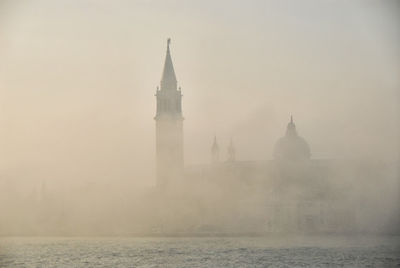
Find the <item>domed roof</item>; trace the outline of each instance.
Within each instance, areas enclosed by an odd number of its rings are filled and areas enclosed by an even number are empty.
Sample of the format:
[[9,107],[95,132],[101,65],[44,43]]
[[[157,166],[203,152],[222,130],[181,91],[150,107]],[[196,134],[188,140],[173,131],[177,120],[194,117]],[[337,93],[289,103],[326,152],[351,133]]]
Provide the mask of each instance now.
[[305,139],[299,136],[298,136],[294,122],[292,116],[290,121],[287,127],[286,135],[277,141],[274,147],[274,158],[278,160],[303,160],[310,159],[311,154],[309,146]]

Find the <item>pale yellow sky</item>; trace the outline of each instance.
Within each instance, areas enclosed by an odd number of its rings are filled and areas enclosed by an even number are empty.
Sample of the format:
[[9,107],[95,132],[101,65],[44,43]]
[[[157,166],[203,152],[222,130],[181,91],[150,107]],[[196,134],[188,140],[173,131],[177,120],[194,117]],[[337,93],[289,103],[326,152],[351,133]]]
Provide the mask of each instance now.
[[272,158],[272,145],[284,133],[290,114],[294,115],[300,134],[309,142],[314,157],[333,158],[367,156],[394,158],[399,151],[399,143],[400,29],[399,25],[400,5],[395,1],[194,1],[139,1],[41,0],[37,1],[0,1],[0,170],[16,170],[25,176],[68,179],[73,178],[105,179],[118,178],[149,182],[154,174],[154,136],[155,90],[161,76],[167,37],[172,37],[171,50],[177,76],[184,95],[183,102],[186,164],[209,162],[209,149],[215,132],[224,150],[232,136],[236,144],[238,160],[264,160]]

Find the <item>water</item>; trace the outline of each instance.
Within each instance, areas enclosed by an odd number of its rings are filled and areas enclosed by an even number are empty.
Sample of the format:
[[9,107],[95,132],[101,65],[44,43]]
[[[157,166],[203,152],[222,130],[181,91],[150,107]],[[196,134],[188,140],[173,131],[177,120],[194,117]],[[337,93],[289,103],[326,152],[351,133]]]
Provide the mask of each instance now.
[[318,236],[298,237],[246,237],[160,238],[0,238],[0,267],[327,267],[400,267],[400,237],[376,237]]

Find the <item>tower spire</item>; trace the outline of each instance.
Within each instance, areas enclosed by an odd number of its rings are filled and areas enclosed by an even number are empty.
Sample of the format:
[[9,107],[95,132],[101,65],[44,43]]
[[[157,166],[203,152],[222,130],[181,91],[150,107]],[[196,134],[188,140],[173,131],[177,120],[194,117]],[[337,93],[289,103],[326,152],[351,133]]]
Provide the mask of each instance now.
[[228,147],[228,161],[231,162],[235,161],[236,157],[235,156],[236,151],[233,143],[233,139],[231,137],[230,142],[230,143]]
[[167,48],[166,55],[163,72],[161,80],[161,90],[177,90],[177,81],[173,65],[170,50],[170,46],[171,40],[169,37],[167,40]]
[[170,52],[170,38],[168,37],[166,54],[160,87],[156,94],[157,105],[155,118],[156,122],[156,143],[157,175],[157,185],[165,188],[168,184],[177,182],[183,177],[183,128],[182,105],[181,106],[182,96],[181,91],[177,87],[177,82]]
[[219,162],[219,147],[217,141],[216,135],[215,134],[214,139],[211,149],[211,157],[212,163],[216,163]]

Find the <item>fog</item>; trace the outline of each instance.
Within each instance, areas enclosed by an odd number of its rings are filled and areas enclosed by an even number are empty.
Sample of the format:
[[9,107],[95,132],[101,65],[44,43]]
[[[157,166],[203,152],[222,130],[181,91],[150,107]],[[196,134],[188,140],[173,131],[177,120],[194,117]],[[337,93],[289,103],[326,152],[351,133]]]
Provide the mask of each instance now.
[[[186,232],[237,233],[264,232],[270,204],[291,202],[300,191],[320,186],[320,179],[304,180],[300,178],[322,178],[321,195],[332,201],[335,208],[351,207],[357,215],[349,228],[337,228],[334,232],[398,232],[400,195],[400,89],[400,4],[396,1],[246,1],[119,1],[65,0],[13,1],[1,0],[0,8],[0,235],[66,235],[182,233]],[[175,71],[182,94],[185,175],[166,189],[156,188],[156,138],[155,133],[156,95],[164,65],[167,38],[172,38],[170,48]],[[284,136],[292,114],[299,134],[310,146],[312,160],[330,163],[328,167],[314,171],[313,164],[284,168],[286,180],[280,180],[275,176],[274,147],[278,139]],[[212,176],[198,178],[199,173],[208,172],[214,135],[218,141],[223,172],[211,172]],[[237,166],[226,162],[230,140],[234,142]],[[282,222],[280,231],[294,231]],[[253,163],[250,169],[243,166],[246,162]],[[230,164],[235,172],[228,171]]]

